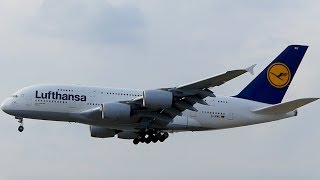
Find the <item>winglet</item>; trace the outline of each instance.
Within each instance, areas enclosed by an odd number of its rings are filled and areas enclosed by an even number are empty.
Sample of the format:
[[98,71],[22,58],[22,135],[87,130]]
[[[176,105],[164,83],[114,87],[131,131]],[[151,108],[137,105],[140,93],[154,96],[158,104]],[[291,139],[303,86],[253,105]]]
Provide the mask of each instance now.
[[245,70],[251,74],[252,75],[254,75],[254,67],[258,64],[255,64],[251,66],[245,69]]

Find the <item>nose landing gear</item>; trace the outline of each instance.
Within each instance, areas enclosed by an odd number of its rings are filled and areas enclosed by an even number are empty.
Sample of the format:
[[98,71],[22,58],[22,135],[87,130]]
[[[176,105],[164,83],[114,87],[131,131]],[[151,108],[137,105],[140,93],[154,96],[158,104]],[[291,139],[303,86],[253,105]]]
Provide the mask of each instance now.
[[24,127],[20,125],[18,128],[18,131],[21,132],[24,130]]
[[20,122],[20,126],[18,127],[18,131],[21,132],[23,132],[24,128],[23,123],[23,118],[16,117],[16,119],[18,119],[19,124]]

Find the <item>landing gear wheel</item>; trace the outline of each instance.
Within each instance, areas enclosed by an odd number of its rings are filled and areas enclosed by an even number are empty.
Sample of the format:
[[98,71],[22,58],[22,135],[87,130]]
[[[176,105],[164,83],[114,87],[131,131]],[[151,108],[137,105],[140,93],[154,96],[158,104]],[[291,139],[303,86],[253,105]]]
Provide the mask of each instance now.
[[137,138],[135,138],[133,141],[134,144],[136,145],[141,141]]
[[143,143],[145,142],[145,138],[139,138],[139,140],[142,144]]
[[164,142],[165,140],[165,138],[166,140],[169,136],[168,132],[164,132],[163,134],[159,139],[160,142]]
[[158,139],[155,135],[152,139],[152,142],[155,143],[159,140]]
[[169,136],[168,132],[164,132],[163,137],[164,135],[164,137],[166,140]]
[[14,118],[19,120],[18,121],[20,124],[19,128],[18,126],[18,131],[21,132],[24,130],[23,123],[23,118],[20,117],[16,117]]
[[162,142],[166,140],[169,136],[169,134],[168,132],[164,132],[160,130],[156,129],[143,129],[145,130],[141,130],[138,134],[138,137],[135,139],[133,141],[134,144],[143,143],[150,144],[148,143],[154,142],[152,143]]
[[148,144],[151,142],[151,137],[149,137],[145,139],[145,143]]
[[160,137],[159,141],[162,142],[164,142],[165,138],[163,137],[164,136]]
[[18,129],[19,132],[21,132],[25,129],[24,128],[23,126],[19,126]]
[[158,138],[156,139],[160,139],[162,135],[161,132],[158,132],[155,136]]

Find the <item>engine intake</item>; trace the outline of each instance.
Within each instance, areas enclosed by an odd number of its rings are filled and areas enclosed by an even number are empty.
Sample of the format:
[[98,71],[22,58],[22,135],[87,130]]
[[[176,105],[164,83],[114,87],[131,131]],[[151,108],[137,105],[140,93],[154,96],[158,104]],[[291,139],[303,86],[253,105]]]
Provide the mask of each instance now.
[[102,104],[101,108],[102,114],[102,119],[113,120],[118,120],[125,121],[130,119],[131,111],[131,106],[126,104],[118,103],[104,103],[106,104]]
[[145,90],[143,93],[143,106],[150,108],[169,108],[172,106],[173,100],[173,95],[171,92],[160,90]]

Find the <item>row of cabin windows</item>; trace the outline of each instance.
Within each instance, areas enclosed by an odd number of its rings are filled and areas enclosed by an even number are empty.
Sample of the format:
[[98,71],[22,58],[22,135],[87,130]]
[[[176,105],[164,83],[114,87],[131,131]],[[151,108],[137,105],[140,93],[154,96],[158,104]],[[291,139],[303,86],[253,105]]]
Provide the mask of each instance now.
[[[216,101],[219,103],[229,103],[226,101]],[[206,102],[208,100],[203,100]],[[214,99],[213,101],[215,101]]]
[[58,103],[64,103],[62,104],[67,103],[67,101],[63,101],[53,100],[34,100],[37,102],[45,102]]
[[65,89],[58,89],[58,91],[64,91],[73,92],[73,90]]
[[[62,104],[68,103],[66,101],[62,101],[48,100],[36,100],[36,102],[45,102],[58,103],[64,103]],[[87,105],[101,105],[103,104],[93,103],[87,103]]]
[[[50,100],[34,100],[37,102],[44,102],[59,103],[66,104],[67,102],[68,101],[64,101]],[[87,103],[87,105],[101,105],[103,104],[93,103]]]
[[[142,95],[135,94],[121,93],[114,93],[108,92],[104,94],[114,95],[118,95],[129,96],[140,96]],[[103,92],[100,93],[103,94]]]
[[[134,96],[142,96],[137,94],[122,93],[114,93],[109,92],[105,93],[106,94],[119,95]],[[72,92],[75,90],[65,89],[58,89],[58,91],[63,91]],[[101,94],[104,94],[104,93],[105,92],[101,92]]]
[[101,105],[103,104],[93,103],[87,103],[87,105]]
[[202,111],[202,113],[211,114],[225,115],[225,113],[216,112]]
[[[119,95],[134,96],[141,96],[136,94],[132,94],[118,93],[114,93],[108,92],[104,94],[113,95]],[[87,103],[87,105],[101,105],[103,104],[95,103]],[[104,92],[101,92],[102,95]]]
[[218,101],[218,103],[229,103],[226,101]]

